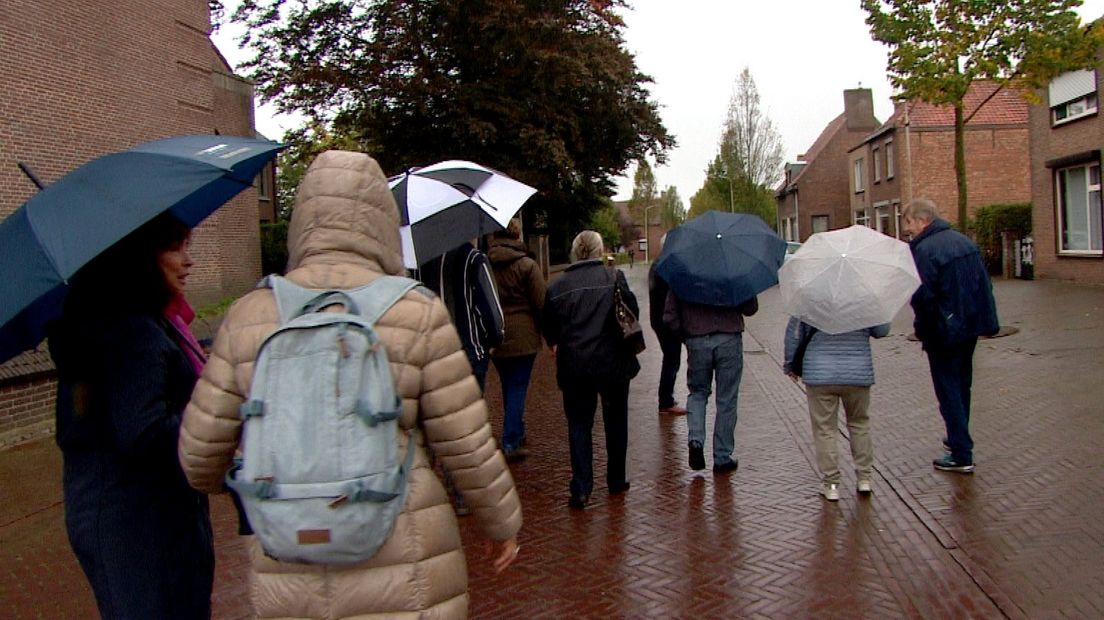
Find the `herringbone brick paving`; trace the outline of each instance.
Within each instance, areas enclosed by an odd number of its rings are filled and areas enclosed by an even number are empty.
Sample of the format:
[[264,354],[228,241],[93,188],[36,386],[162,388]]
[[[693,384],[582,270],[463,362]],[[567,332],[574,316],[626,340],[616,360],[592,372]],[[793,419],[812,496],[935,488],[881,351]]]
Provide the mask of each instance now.
[[[836,505],[818,497],[804,394],[778,370],[783,323],[775,289],[761,295],[762,312],[749,320],[737,439],[740,470],[728,477],[690,471],[686,465],[685,420],[654,414],[659,348],[651,339],[630,397],[629,493],[613,499],[605,494],[602,424],[595,424],[595,496],[585,512],[568,511],[566,428],[550,355],[539,355],[525,421],[533,456],[513,467],[525,513],[520,560],[502,576],[491,575],[474,520],[460,519],[471,570],[471,615],[478,618],[645,617],[847,618],[1098,617],[1104,615],[1099,557],[1104,540],[1101,497],[1101,353],[1104,337],[1104,291],[1054,283],[1000,281],[996,289],[1003,324],[1020,328],[1018,335],[981,342],[976,359],[973,429],[979,466],[974,477],[932,471],[942,429],[920,345],[907,339],[911,317],[903,311],[889,337],[875,343],[877,378],[872,400],[878,478],[871,499],[855,496],[845,444],[840,444],[845,493]],[[60,502],[60,459],[49,441],[0,452],[0,616],[16,618],[82,618],[94,615],[94,604],[65,539]],[[221,497],[213,502],[218,558],[215,618],[247,618],[246,559],[229,507]],[[487,396],[492,412],[502,411],[497,376],[491,371]],[[644,306],[643,266],[628,270],[631,284]],[[685,382],[680,378],[676,398],[685,402]]]

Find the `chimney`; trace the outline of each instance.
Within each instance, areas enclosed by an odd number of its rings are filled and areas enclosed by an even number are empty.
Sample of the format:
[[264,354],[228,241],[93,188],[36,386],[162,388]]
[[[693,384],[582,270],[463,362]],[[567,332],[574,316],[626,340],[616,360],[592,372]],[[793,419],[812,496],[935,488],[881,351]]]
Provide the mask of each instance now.
[[858,88],[844,90],[846,126],[849,131],[869,131],[877,128],[878,122],[873,113],[873,105],[872,90],[867,88]]

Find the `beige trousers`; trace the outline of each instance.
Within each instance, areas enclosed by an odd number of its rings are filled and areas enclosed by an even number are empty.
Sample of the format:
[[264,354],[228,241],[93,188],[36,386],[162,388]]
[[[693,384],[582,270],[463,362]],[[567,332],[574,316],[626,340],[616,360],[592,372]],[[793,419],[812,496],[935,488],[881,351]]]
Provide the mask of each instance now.
[[840,484],[840,472],[837,461],[838,411],[841,402],[845,411],[853,459],[857,479],[871,479],[873,460],[873,447],[870,435],[870,423],[868,412],[870,397],[870,386],[829,385],[806,385],[806,389],[818,468],[824,483]]

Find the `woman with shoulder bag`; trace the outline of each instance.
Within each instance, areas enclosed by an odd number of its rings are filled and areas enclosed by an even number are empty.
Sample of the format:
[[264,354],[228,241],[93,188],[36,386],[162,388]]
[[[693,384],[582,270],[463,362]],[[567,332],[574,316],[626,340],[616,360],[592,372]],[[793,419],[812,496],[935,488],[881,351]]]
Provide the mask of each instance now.
[[558,384],[562,392],[568,427],[572,472],[569,507],[581,510],[588,504],[593,488],[592,431],[598,398],[601,398],[607,450],[607,487],[611,495],[621,494],[630,488],[625,472],[629,383],[641,369],[634,353],[625,343],[623,332],[614,317],[615,288],[634,316],[638,316],[639,307],[621,271],[607,269],[602,262],[603,240],[597,232],[588,230],[577,234],[572,245],[573,263],[549,286],[542,316],[542,331],[556,358]]

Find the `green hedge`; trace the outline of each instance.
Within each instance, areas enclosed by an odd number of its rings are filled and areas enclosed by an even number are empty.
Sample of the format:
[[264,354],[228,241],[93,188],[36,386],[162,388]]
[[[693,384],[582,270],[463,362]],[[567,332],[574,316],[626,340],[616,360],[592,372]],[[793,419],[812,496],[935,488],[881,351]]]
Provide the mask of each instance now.
[[288,221],[284,220],[274,223],[261,223],[261,247],[262,269],[264,274],[276,273],[281,274],[285,272],[288,258],[287,245]]
[[1032,234],[1032,207],[1030,203],[1018,204],[998,204],[986,206],[977,210],[973,226],[977,242],[982,251],[988,269],[993,273],[998,273],[1002,270],[1001,237],[1004,231],[1012,231],[1020,239]]

